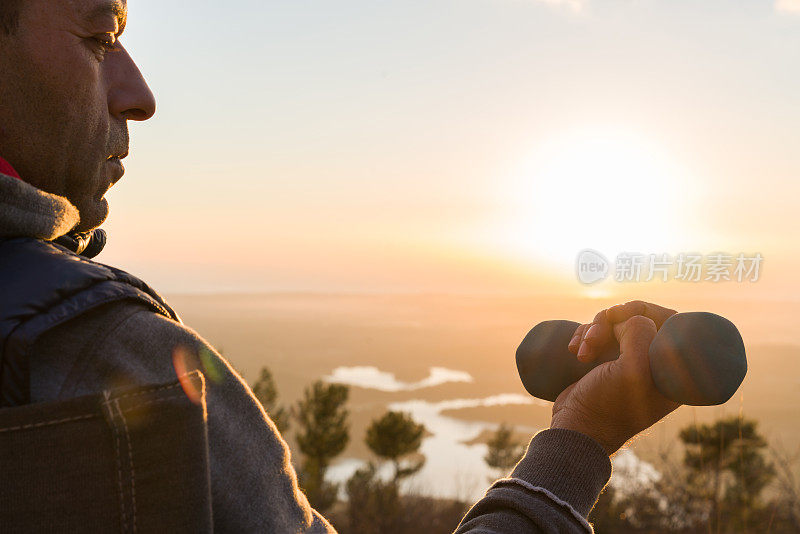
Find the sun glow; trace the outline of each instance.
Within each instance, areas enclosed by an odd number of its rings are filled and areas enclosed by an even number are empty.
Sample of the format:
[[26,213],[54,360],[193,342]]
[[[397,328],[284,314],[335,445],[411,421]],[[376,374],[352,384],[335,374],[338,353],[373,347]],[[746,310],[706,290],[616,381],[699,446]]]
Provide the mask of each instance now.
[[503,238],[515,254],[558,265],[572,264],[580,250],[590,248],[601,252],[611,259],[624,252],[653,253],[671,253],[685,231],[685,217],[690,211],[685,193],[689,178],[663,151],[640,135],[612,128],[582,130],[559,136],[541,146],[513,175],[513,205]]

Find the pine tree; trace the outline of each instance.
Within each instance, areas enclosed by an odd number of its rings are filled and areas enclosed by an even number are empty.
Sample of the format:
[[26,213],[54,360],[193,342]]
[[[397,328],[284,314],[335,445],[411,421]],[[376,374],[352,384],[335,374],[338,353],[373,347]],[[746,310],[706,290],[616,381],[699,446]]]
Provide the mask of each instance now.
[[350,532],[361,534],[382,534],[396,531],[402,512],[402,501],[397,484],[392,481],[384,482],[378,475],[374,464],[370,463],[356,471],[346,483],[345,487],[348,499],[347,514]]
[[773,480],[775,473],[774,466],[764,458],[766,440],[757,432],[757,422],[734,417],[718,420],[713,425],[689,426],[680,431],[680,439],[687,446],[683,464],[690,470],[690,480],[710,501],[710,523],[715,530],[724,529],[723,519],[736,529],[746,530],[758,521],[756,516],[765,511],[760,499],[761,491]]
[[424,425],[418,424],[406,413],[389,411],[382,417],[373,421],[367,431],[365,441],[367,445],[377,456],[390,460],[394,467],[394,481],[398,481],[419,471],[424,465],[424,457],[410,466],[402,467],[401,462],[402,457],[418,452],[421,445],[422,437],[425,431]]
[[503,475],[507,474],[519,461],[522,457],[525,451],[525,444],[513,440],[513,428],[503,423],[502,423],[491,437],[487,443],[488,447],[488,451],[484,459],[489,466],[498,470]]
[[289,411],[277,403],[278,393],[277,388],[272,374],[267,367],[262,367],[259,378],[252,386],[252,390],[255,396],[262,405],[281,433],[288,431],[290,427]]
[[299,449],[304,456],[299,474],[300,482],[312,506],[321,512],[325,511],[337,500],[338,484],[332,484],[325,481],[325,473],[332,459],[343,451],[349,440],[348,412],[344,406],[349,396],[349,387],[337,384],[326,384],[318,380],[304,391],[304,396],[297,404],[293,414],[299,427],[296,437]]

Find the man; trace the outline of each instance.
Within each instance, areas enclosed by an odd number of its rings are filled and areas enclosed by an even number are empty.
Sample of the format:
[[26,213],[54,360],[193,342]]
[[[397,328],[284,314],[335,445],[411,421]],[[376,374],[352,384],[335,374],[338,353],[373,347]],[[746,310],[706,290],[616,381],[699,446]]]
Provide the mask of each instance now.
[[[159,295],[134,276],[88,260],[101,251],[105,236],[99,229],[109,210],[104,195],[123,175],[122,161],[128,153],[127,120],[146,120],[155,114],[155,98],[120,40],[126,24],[127,0],[1,0],[0,5],[0,311],[0,407],[67,399],[120,386],[164,383],[176,379],[175,357],[194,352],[206,354],[204,369],[216,375],[208,384],[208,431],[214,528],[221,532],[333,532],[331,525],[311,508],[298,486],[286,444],[237,372],[195,332],[184,326]],[[617,337],[623,350],[619,361],[602,365],[563,393],[555,404],[551,428],[534,436],[526,455],[509,478],[497,482],[466,516],[458,532],[580,532],[592,529],[584,520],[610,476],[610,456],[626,441],[677,407],[654,390],[648,367],[647,347],[664,319],[675,312],[643,303],[633,303],[599,313],[592,328],[582,326],[572,344],[581,359],[592,359],[593,349]]]

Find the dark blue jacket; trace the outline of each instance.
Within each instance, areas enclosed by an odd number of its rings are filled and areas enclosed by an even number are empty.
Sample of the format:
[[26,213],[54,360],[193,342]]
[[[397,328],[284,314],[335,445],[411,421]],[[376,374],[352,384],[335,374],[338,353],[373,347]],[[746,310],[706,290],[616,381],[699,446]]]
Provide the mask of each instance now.
[[119,269],[94,262],[85,256],[98,253],[104,241],[104,235],[96,231],[97,236],[76,234],[65,236],[56,243],[29,238],[0,239],[0,407],[26,405],[30,400],[28,359],[31,348],[37,339],[49,330],[98,306],[120,300],[133,300],[144,304],[155,312],[179,321],[178,316],[154,290],[141,280]]

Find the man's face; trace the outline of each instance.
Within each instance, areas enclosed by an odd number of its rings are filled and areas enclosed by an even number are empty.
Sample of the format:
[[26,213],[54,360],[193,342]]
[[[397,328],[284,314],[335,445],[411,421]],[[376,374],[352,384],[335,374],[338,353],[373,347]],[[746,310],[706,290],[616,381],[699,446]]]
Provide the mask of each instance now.
[[155,100],[140,72],[118,39],[125,25],[127,13],[127,0],[23,0],[18,29],[14,34],[0,38],[0,155],[12,164],[25,181],[45,191],[67,197],[79,210],[81,219],[77,230],[84,231],[99,226],[108,216],[108,204],[103,195],[123,174],[121,159],[128,153],[127,120],[146,120],[155,113]]

